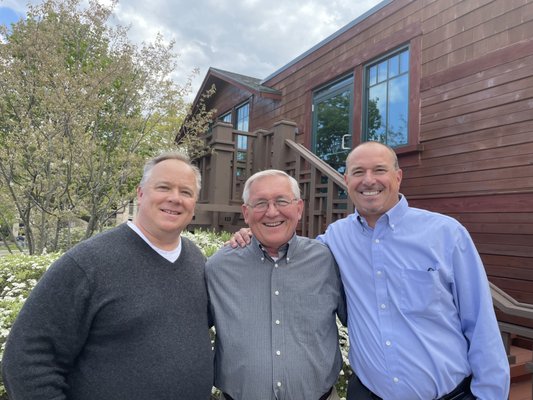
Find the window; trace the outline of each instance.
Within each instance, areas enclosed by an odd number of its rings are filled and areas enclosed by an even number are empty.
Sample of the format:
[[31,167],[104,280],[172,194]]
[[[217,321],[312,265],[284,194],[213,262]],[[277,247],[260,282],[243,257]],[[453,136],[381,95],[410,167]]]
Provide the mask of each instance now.
[[231,123],[232,119],[231,116],[231,112],[228,112],[220,117],[220,121],[224,122]]
[[[249,102],[236,109],[236,119],[235,128],[238,130],[248,132],[249,126]],[[248,144],[248,137],[244,135],[237,135],[237,161],[245,161],[246,159]]]
[[345,160],[352,146],[352,124],[353,92],[354,80],[352,75],[344,78],[316,91],[313,95],[313,149],[315,154],[342,174],[345,169]]
[[248,132],[249,128],[249,103],[246,103],[236,109],[236,121],[235,128],[238,130],[244,131]]
[[408,123],[409,75],[409,48],[404,48],[368,65],[365,69],[365,103],[363,126],[363,141],[373,140],[385,143],[392,147],[407,145],[409,140]]

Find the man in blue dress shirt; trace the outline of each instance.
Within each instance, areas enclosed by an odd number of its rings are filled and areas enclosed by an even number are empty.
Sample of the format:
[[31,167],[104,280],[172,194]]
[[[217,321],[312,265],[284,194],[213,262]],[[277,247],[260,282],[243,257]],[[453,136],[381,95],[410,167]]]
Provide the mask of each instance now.
[[349,359],[355,374],[348,388],[348,400],[378,399],[391,400],[439,399],[448,400],[504,400],[508,398],[510,381],[509,366],[494,312],[489,285],[482,262],[466,229],[454,219],[440,214],[409,207],[406,198],[399,193],[402,174],[396,155],[390,147],[376,142],[366,142],[353,149],[347,158],[345,180],[349,195],[357,210],[353,214],[330,225],[325,233],[317,238],[329,246],[339,266],[347,298],[350,345]]

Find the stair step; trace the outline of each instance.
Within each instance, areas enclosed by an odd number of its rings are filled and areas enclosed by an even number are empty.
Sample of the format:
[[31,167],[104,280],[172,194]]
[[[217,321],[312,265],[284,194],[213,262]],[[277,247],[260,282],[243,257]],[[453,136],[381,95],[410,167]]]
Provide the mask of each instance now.
[[515,362],[510,365],[511,378],[511,382],[516,382],[524,380],[530,380],[532,374],[530,368],[533,361],[533,351],[531,350],[516,346],[511,346],[510,353],[515,358]]

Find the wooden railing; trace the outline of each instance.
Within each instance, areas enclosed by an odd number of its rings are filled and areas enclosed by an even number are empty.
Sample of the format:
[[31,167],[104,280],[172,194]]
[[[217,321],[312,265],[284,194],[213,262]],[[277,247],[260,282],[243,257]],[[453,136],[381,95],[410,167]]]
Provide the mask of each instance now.
[[312,238],[325,231],[329,224],[352,213],[354,209],[353,204],[347,195],[345,184],[340,174],[330,166],[305,147],[287,138],[284,143],[295,153],[282,168],[290,175],[296,178],[300,185],[302,197],[304,201],[304,210],[301,223],[300,234]]

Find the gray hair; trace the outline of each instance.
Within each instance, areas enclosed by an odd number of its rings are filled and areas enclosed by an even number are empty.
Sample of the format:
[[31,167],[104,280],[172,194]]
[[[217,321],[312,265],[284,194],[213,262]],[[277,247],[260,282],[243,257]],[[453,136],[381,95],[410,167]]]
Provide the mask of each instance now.
[[139,184],[140,187],[144,187],[151,175],[153,168],[159,163],[166,160],[176,160],[181,161],[187,164],[192,170],[194,174],[196,179],[197,191],[197,195],[199,195],[201,188],[201,175],[200,171],[196,166],[191,163],[190,158],[186,154],[176,151],[170,151],[162,153],[155,157],[147,161],[144,166],[142,179]]
[[300,189],[298,183],[295,178],[294,178],[283,171],[275,169],[268,169],[256,173],[249,177],[246,182],[243,191],[242,198],[244,203],[247,204],[250,196],[250,187],[253,182],[259,179],[269,176],[279,176],[284,177],[288,179],[295,199],[300,199]]

